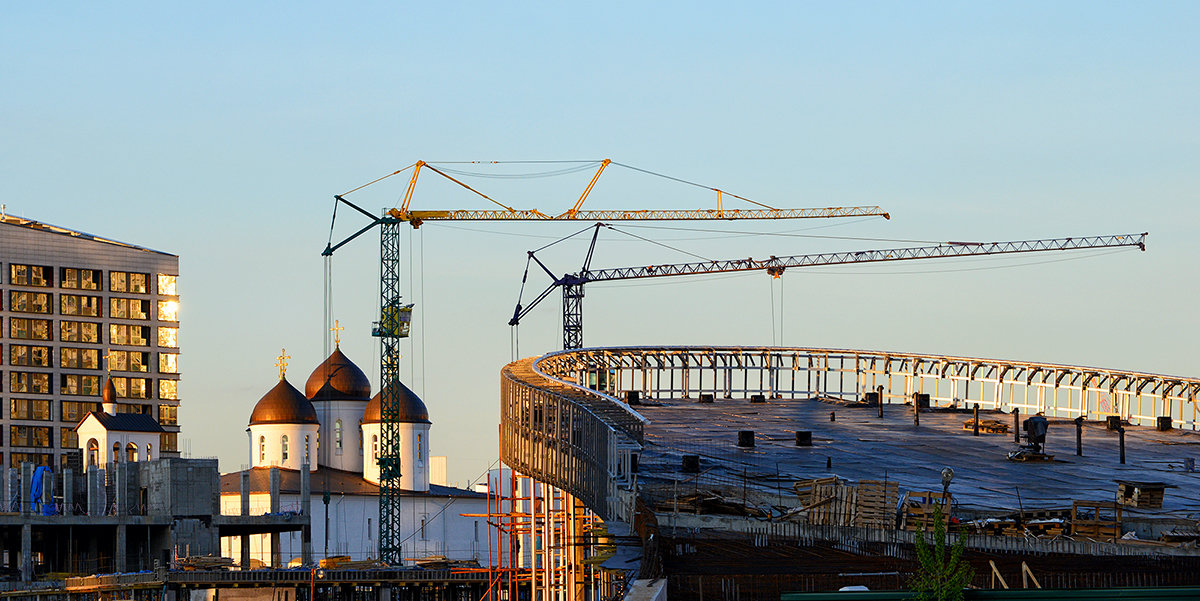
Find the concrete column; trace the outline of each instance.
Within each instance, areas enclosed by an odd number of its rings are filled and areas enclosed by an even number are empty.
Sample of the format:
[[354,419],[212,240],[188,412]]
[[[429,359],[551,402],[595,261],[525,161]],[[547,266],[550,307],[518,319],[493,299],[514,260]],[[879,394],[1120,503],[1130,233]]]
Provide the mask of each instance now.
[[30,495],[33,478],[33,464],[25,462],[21,464],[20,494],[21,504],[20,513],[23,515],[28,515],[32,513],[33,504],[33,500]]
[[304,517],[308,523],[302,527],[302,547],[301,559],[304,565],[309,565],[312,561],[311,510],[311,479],[308,464],[301,466],[300,475],[300,510]]
[[74,497],[74,475],[72,469],[65,469],[63,473],[63,501],[60,513],[68,516],[73,515],[74,509],[74,505],[73,501]]
[[106,507],[107,500],[104,485],[105,472],[96,466],[92,466],[87,472],[86,478],[87,484],[86,494],[87,500],[87,511],[90,516],[99,516],[104,514]]
[[130,504],[128,498],[128,471],[129,465],[126,463],[116,463],[114,467],[115,471],[114,487],[115,491],[114,498],[115,508],[116,515],[125,515],[129,513]]
[[44,471],[42,474],[42,493],[40,501],[40,507],[45,508],[49,506],[53,501],[53,482],[54,480],[52,471]]
[[32,580],[32,524],[27,522],[22,525],[21,535],[20,566],[22,581],[28,582]]
[[[115,546],[114,550],[115,570],[118,573],[123,573],[127,571],[127,564],[126,560],[127,550],[127,529],[125,524],[118,524],[116,527]],[[117,474],[121,474],[121,470],[118,470]]]
[[[240,514],[243,516],[249,516],[250,512],[250,474],[249,470],[245,470],[240,475]],[[239,537],[240,541],[240,551],[239,564],[242,569],[249,569],[250,559],[250,535],[244,534]]]
[[[276,467],[271,467],[269,473],[269,503],[270,513],[275,514],[279,513],[281,508],[280,493],[281,482],[279,469]],[[272,532],[270,536],[271,553],[270,558],[272,567],[281,567],[282,563],[280,536],[279,532]]]

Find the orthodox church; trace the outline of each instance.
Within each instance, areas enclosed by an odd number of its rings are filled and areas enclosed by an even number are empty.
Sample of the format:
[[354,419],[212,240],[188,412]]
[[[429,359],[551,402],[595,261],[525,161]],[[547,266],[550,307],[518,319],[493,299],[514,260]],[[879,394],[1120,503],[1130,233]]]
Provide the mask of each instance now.
[[[364,373],[338,348],[310,373],[302,393],[286,379],[286,353],[279,356],[280,380],[256,403],[250,413],[248,427],[252,467],[246,471],[221,475],[221,513],[240,514],[243,472],[249,476],[251,515],[269,512],[270,467],[280,468],[280,511],[300,511],[301,470],[307,469],[312,494],[311,546],[314,558],[347,555],[356,561],[378,556],[378,496],[380,477],[378,462],[381,431],[381,394],[371,395],[371,384]],[[399,381],[399,430],[402,473],[401,536],[402,557],[412,559],[441,555],[453,560],[487,562],[488,545],[485,519],[459,515],[487,513],[487,495],[446,485],[445,481],[431,483],[430,438],[431,422],[425,402]],[[251,536],[251,558],[267,565],[281,565],[301,556],[302,544],[300,533]],[[241,550],[239,537],[226,537],[221,542],[223,556],[238,558]],[[444,463],[439,477],[444,480]]]

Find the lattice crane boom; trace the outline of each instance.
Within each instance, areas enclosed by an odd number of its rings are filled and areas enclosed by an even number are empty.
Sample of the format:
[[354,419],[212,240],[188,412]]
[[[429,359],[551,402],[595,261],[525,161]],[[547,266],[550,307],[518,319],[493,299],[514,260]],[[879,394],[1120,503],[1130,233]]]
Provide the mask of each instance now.
[[[582,304],[584,284],[593,282],[762,270],[775,277],[780,277],[787,268],[829,265],[1037,252],[1060,251],[1135,246],[1144,251],[1147,233],[983,243],[957,242],[928,246],[798,255],[760,259],[749,258],[602,269],[590,269],[590,263],[596,241],[594,233],[584,266],[580,271],[557,277],[530,251],[529,258],[551,277],[553,282],[527,306],[517,305],[509,325],[514,326],[556,288],[561,288],[563,296],[563,333],[564,349],[582,348]],[[596,234],[603,225],[596,224]]]

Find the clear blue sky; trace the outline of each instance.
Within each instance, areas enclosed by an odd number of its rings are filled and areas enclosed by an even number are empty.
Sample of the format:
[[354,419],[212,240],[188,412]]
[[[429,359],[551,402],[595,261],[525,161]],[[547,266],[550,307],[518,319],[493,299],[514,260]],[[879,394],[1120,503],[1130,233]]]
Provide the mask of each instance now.
[[[922,240],[996,240],[1150,231],[1149,252],[1093,253],[1079,260],[1014,259],[830,269],[789,274],[784,278],[785,343],[1053,361],[1196,376],[1200,166],[1200,7],[1195,3],[558,3],[519,7],[504,3],[197,3],[10,4],[0,19],[0,199],[14,213],[176,253],[181,257],[184,438],[194,456],[220,456],[223,471],[246,463],[244,425],[253,404],[275,381],[274,356],[286,345],[297,385],[322,358],[322,250],[328,237],[332,195],[419,160],[613,159],[787,207],[882,204],[893,220],[727,226],[732,229]],[[512,356],[508,326],[526,251],[576,229],[569,226],[428,225],[414,239],[413,286],[422,334],[406,352],[408,378],[432,410],[434,453],[451,455],[451,478],[463,483],[494,460],[498,370]],[[587,298],[588,344],[770,344],[772,285],[759,274],[666,284],[594,287]],[[334,266],[334,313],[347,327],[343,350],[374,376],[375,350],[368,334],[377,287],[377,239],[370,236],[338,252]],[[733,257],[887,246],[886,242],[754,237],[637,230],[708,257]],[[591,201],[599,208],[711,207],[711,195],[614,170],[599,183]],[[491,180],[515,206],[564,210],[587,180]],[[558,309],[552,301],[521,326],[521,355],[554,349]],[[615,242],[597,256],[598,267],[686,260],[658,248]],[[473,208],[481,204],[427,178],[413,208]],[[402,181],[354,197],[374,210],[398,202]],[[563,272],[579,262],[581,246],[569,245],[546,259]],[[337,233],[344,235],[361,222],[342,211]]]

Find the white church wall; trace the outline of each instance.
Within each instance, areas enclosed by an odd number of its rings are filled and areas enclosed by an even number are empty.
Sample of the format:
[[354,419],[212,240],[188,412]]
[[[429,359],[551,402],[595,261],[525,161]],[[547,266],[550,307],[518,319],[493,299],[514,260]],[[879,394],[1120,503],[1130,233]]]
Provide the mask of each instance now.
[[[404,559],[413,559],[442,554],[452,560],[476,560],[482,565],[488,565],[488,536],[486,519],[459,515],[487,513],[487,499],[411,496],[403,498],[401,509],[401,554]],[[329,529],[328,556],[347,555],[356,560],[378,557],[378,498],[373,496],[349,495],[331,496],[328,515]],[[325,528],[325,507],[319,494],[314,494],[312,501],[312,546],[315,561],[326,555]],[[281,557],[284,563],[301,556],[301,532],[280,534]],[[250,537],[252,559],[270,563],[270,535],[254,535]],[[222,556],[240,559],[240,541],[238,537],[224,537],[221,541]],[[240,512],[240,497],[236,495],[222,495],[222,513],[235,514]],[[268,494],[251,495],[252,513],[269,502]],[[298,507],[299,495],[281,495],[281,508]]]
[[[400,488],[421,492],[428,491],[430,482],[429,454],[429,438],[430,424],[420,423],[398,423],[400,442],[401,471]],[[381,423],[369,423],[362,426],[365,451],[365,462],[363,472],[364,479],[378,485],[380,481],[379,469],[377,461],[380,444]]]
[[[364,465],[364,449],[362,433],[360,426],[367,401],[314,401],[313,404],[321,421],[320,432],[320,440],[328,442],[328,448],[322,448],[318,459],[321,464],[340,470],[361,473]],[[341,420],[341,443],[339,448],[337,432],[337,422]]]
[[[253,467],[276,467],[297,470],[306,464],[310,466],[310,471],[316,471],[317,467],[316,455],[318,446],[318,428],[316,424],[260,424],[251,426],[251,440],[253,447]],[[287,437],[287,458],[284,459],[284,436]]]

